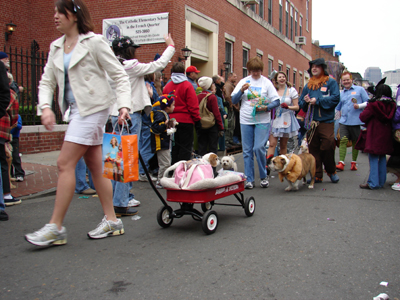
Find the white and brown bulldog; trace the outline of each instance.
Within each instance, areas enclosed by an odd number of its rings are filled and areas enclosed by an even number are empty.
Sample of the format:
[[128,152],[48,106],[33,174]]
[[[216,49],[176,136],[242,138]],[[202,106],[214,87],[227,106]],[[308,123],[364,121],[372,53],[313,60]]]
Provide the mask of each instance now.
[[307,153],[303,153],[299,155],[293,154],[280,155],[272,159],[269,167],[273,170],[278,171],[279,178],[282,183],[284,178],[288,181],[289,185],[284,191],[298,190],[299,180],[303,179],[303,184],[306,184],[306,176],[309,172],[311,176],[311,181],[308,187],[310,189],[314,188],[315,175],[316,169],[316,161],[313,155]]

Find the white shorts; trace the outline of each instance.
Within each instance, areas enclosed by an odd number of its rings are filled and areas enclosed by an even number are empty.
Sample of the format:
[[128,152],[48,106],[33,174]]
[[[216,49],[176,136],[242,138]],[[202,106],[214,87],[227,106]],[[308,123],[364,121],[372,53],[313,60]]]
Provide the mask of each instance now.
[[69,124],[65,136],[64,141],[72,142],[78,144],[93,146],[97,145],[101,145],[103,141],[103,136],[105,125],[107,121],[109,114],[109,108],[103,110],[87,116],[81,117],[77,108],[76,103],[70,106]]

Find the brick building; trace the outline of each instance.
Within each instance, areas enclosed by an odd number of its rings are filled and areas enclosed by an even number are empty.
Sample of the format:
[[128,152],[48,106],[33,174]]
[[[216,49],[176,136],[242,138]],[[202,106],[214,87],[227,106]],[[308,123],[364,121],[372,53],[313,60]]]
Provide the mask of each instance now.
[[[224,62],[228,61],[231,65],[230,70],[236,73],[240,79],[247,74],[246,63],[249,58],[259,56],[264,62],[264,75],[268,76],[272,69],[284,71],[297,89],[301,88],[308,77],[308,62],[312,57],[311,28],[312,0],[221,0],[217,1],[205,0],[149,0],[142,3],[116,0],[86,0],[94,22],[96,33],[102,33],[102,21],[105,19],[154,14],[165,12],[169,12],[168,29],[176,44],[177,51],[172,61],[176,61],[182,56],[179,50],[187,45],[193,52],[186,62],[187,66],[194,65],[201,71],[200,75],[224,74]],[[50,43],[61,35],[55,28],[53,19],[54,9],[51,1],[17,0],[3,3],[0,13],[0,22],[5,30],[5,24],[11,21],[18,26],[8,41],[6,46],[29,48],[32,41],[36,40],[42,50],[47,52]],[[144,62],[153,60],[156,53],[162,53],[165,48],[164,43],[142,45],[138,52],[138,59]],[[4,30],[0,30],[0,40],[4,42]],[[171,63],[164,72],[169,78]]]

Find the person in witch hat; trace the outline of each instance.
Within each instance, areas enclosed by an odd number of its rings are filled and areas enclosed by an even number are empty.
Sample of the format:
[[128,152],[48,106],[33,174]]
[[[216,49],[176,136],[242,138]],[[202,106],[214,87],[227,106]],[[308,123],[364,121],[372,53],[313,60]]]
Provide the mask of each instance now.
[[315,182],[318,183],[322,182],[323,174],[323,164],[327,173],[333,183],[337,183],[340,179],[336,173],[335,154],[334,121],[335,109],[340,100],[339,87],[335,80],[329,76],[324,58],[319,58],[309,62],[309,67],[308,72],[311,77],[308,83],[303,90],[299,102],[300,108],[307,112],[306,121],[311,124],[311,128],[307,134],[307,138],[309,146],[309,152],[316,158],[316,174]]

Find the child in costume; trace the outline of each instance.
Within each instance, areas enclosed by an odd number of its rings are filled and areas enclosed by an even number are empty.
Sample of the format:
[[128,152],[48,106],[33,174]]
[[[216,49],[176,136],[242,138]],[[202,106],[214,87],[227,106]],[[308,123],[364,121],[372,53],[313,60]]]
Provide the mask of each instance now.
[[170,136],[174,131],[176,123],[175,119],[170,119],[169,114],[173,112],[175,107],[175,96],[171,94],[167,95],[162,95],[157,102],[153,104],[153,109],[150,115],[151,123],[151,144],[152,152],[157,154],[159,169],[156,185],[157,188],[162,188],[160,180],[163,176],[165,171],[171,164],[170,141]]

